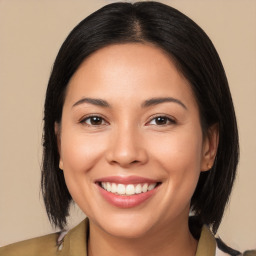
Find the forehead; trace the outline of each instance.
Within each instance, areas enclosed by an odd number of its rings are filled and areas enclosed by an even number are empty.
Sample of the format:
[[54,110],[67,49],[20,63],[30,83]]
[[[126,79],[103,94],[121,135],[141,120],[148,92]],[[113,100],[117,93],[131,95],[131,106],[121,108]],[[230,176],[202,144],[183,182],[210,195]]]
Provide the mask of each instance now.
[[189,83],[177,69],[170,56],[160,48],[150,44],[134,43],[127,43],[125,44],[117,44],[104,47],[92,54],[84,60],[71,79],[68,86],[67,97],[72,99],[80,97],[84,97],[88,95],[94,97],[103,97],[109,99],[116,97],[120,99],[133,99],[141,97],[162,97],[169,93],[173,96],[195,100]]

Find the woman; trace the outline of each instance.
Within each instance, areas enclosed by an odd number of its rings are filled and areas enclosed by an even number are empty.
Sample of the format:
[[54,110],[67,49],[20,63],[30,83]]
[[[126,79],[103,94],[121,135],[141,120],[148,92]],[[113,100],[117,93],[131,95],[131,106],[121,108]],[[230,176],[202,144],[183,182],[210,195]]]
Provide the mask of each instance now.
[[225,73],[217,53],[209,38],[193,21],[178,11],[166,5],[154,2],[139,2],[134,4],[126,3],[109,4],[92,14],[75,27],[63,44],[56,59],[49,82],[46,95],[44,117],[44,154],[42,176],[42,188],[46,209],[51,222],[55,227],[65,228],[70,202],[75,201],[88,218],[72,230],[14,244],[0,249],[0,255],[158,255],[216,255],[225,252],[235,256],[239,253],[227,247],[213,236],[218,228],[233,185],[238,159],[238,138],[235,114]]

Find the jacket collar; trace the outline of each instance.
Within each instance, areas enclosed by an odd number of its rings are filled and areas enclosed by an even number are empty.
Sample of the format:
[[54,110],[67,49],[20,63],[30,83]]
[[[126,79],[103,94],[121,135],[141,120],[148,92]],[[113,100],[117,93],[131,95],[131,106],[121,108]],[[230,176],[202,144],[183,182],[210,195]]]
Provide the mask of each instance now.
[[215,238],[209,229],[205,224],[202,228],[201,234],[199,240],[197,248],[197,251],[195,256],[215,256],[216,246],[216,242]]
[[[64,239],[63,248],[58,254],[58,255],[63,256],[87,256],[87,241],[89,229],[89,221],[87,217],[84,221],[83,221],[77,226],[69,231],[67,235],[66,235]],[[198,244],[197,251],[195,256],[215,256],[216,244],[215,238],[207,226],[203,226]]]

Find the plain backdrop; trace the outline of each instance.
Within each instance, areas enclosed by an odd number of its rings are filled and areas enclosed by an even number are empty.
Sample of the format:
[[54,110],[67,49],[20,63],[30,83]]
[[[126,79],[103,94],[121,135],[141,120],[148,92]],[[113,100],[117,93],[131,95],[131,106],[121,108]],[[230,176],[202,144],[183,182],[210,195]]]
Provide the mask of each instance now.
[[[48,221],[40,192],[40,178],[42,119],[43,106],[45,91],[53,62],[60,46],[68,34],[75,25],[89,14],[104,5],[114,1],[54,0],[37,1],[33,0],[1,0],[0,5],[0,246],[17,241],[54,232]],[[218,233],[224,241],[234,248],[241,250],[256,248],[256,169],[255,165],[256,153],[256,44],[256,0],[168,0],[163,2],[175,7],[189,16],[203,28],[210,37],[215,45],[224,65],[230,85],[238,120],[241,148],[241,155],[237,178],[231,199]],[[76,206],[71,209],[70,228],[85,217]]]

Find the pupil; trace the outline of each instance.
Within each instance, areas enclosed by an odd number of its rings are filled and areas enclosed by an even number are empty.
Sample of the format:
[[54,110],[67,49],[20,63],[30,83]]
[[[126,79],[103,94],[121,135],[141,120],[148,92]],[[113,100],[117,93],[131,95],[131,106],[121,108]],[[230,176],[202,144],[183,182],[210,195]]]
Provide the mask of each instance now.
[[159,126],[160,125],[166,124],[166,120],[167,121],[165,117],[157,117],[156,122]]
[[102,120],[100,117],[92,117],[91,120],[91,124],[93,125],[97,125],[101,124]]

